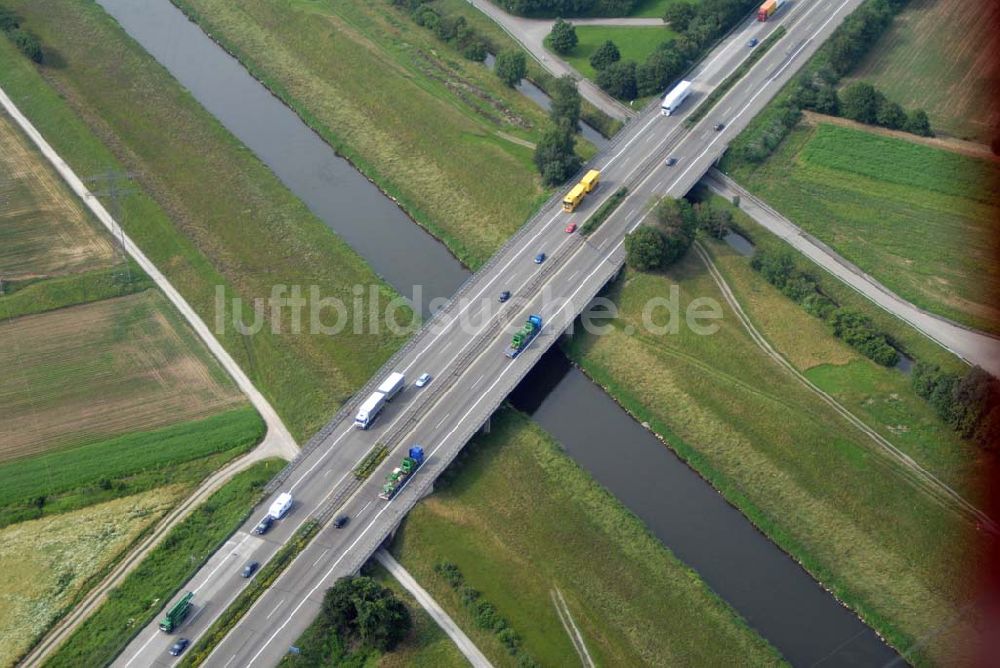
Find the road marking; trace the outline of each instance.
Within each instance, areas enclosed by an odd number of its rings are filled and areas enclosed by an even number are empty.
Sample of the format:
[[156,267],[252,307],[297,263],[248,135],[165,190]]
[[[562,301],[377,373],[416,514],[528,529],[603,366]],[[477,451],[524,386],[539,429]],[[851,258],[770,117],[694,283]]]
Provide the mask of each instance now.
[[270,619],[271,616],[282,606],[286,599],[282,599],[266,617],[265,619]]
[[447,413],[436,426],[435,430],[440,428],[450,415],[450,413]]
[[365,510],[374,502],[370,500],[369,502],[365,504],[358,513],[359,515],[365,511]]
[[329,550],[329,548],[327,548],[322,551],[320,555],[315,561],[312,566],[314,568],[316,567],[323,558],[323,557]]
[[227,668],[237,657],[236,653],[224,664],[223,668]]
[[485,374],[483,374],[475,381],[471,387],[471,389],[475,389],[483,379],[485,376]]
[[[226,564],[227,560],[231,557],[227,556],[214,568],[200,585],[192,590],[195,593],[201,590],[213,577],[220,568]],[[248,532],[237,545],[237,549],[251,536]]]
[[330,475],[333,471],[333,469],[328,469],[324,474],[324,478]]

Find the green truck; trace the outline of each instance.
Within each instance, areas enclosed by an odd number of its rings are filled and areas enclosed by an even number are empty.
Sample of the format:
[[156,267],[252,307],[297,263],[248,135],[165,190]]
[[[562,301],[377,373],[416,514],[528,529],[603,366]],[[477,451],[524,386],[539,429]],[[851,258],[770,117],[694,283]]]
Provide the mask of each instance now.
[[192,607],[191,601],[195,593],[190,591],[169,609],[159,625],[160,630],[166,633],[170,633],[180,625],[188,615]]

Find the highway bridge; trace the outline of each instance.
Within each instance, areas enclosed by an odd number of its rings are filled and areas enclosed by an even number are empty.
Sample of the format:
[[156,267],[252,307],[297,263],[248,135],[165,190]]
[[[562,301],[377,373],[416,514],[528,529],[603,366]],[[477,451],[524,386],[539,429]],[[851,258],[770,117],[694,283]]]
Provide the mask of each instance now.
[[[561,191],[480,270],[303,449],[299,458],[270,486],[271,495],[180,592],[194,591],[195,610],[177,634],[196,640],[248,584],[238,573],[247,560],[265,563],[309,519],[324,523],[317,535],[210,655],[209,666],[275,666],[319,611],[323,594],[338,578],[357,572],[420,498],[432,490],[434,481],[539,359],[624,264],[623,236],[641,224],[654,197],[685,195],[721,156],[727,145],[786,83],[861,0],[796,0],[769,22],[745,21],[689,74],[696,90],[677,114],[666,118],[653,105],[636,118],[587,166],[602,170],[601,186],[571,215],[560,210]],[[787,32],[699,123],[687,129],[683,121],[713,89],[749,55],[748,39],[765,37],[782,24]],[[166,651],[174,637],[159,632],[155,621],[140,632],[113,665],[135,667],[176,665]],[[351,424],[356,407],[392,369],[405,373],[409,384],[366,432]],[[384,478],[414,443],[423,445],[427,461],[390,502],[376,497]],[[620,186],[627,186],[629,195],[599,229],[587,238],[563,232],[569,222],[581,224]],[[532,313],[544,318],[543,330],[526,351],[512,361],[503,354],[512,333]],[[291,492],[296,499],[292,511],[264,536],[252,535],[252,528],[278,492]],[[378,444],[388,445],[392,453],[365,481],[357,481],[351,471]],[[429,386],[418,389],[411,382],[424,371],[434,376]],[[328,520],[341,513],[351,517],[350,524],[336,530]],[[497,294],[504,289],[514,293],[508,303],[498,303]],[[542,251],[549,257],[539,265],[532,260]],[[665,167],[666,157],[676,157],[676,165]]]

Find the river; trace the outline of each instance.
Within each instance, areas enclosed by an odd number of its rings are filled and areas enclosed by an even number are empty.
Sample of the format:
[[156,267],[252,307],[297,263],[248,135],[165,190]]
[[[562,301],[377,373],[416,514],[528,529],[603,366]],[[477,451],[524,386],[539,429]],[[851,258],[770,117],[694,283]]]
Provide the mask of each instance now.
[[[645,522],[655,535],[795,665],[882,665],[899,658],[866,626],[815,583],[805,571],[765,537],[718,493],[554,349],[532,372],[511,399],[560,442],[568,454]],[[469,274],[444,246],[421,228],[329,146],[167,0],[97,0],[133,38],[174,75],[206,109],[275,172],[279,179],[403,295],[410,295],[414,285],[423,285],[425,299],[451,295]]]

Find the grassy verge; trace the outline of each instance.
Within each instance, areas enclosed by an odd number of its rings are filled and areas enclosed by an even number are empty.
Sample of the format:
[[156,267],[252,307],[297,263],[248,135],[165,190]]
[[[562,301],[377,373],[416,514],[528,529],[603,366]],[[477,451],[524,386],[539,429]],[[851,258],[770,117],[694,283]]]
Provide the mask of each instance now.
[[360,480],[365,480],[388,455],[388,450],[387,446],[380,444],[376,444],[370,452],[365,457],[359,465],[355,468],[353,472],[356,478]]
[[414,219],[447,244],[455,255],[472,268],[481,265],[530,215],[545,196],[533,168],[531,150],[497,135],[498,131],[537,143],[546,122],[544,111],[504,85],[481,64],[469,61],[387,2],[346,1],[323,6],[306,0],[253,0],[238,7],[221,0],[175,0],[180,7],[237,58],[337,150],[401,204]]
[[[244,300],[237,312],[252,323],[251,299],[268,297],[274,284],[317,286],[322,294],[351,303],[353,285],[379,285],[383,299],[392,294],[367,265],[278,181],[271,171],[251,154],[96,4],[75,0],[12,1],[4,3],[22,17],[25,28],[39,35],[49,52],[50,65],[37,68],[16,53],[6,40],[0,40],[0,83],[61,156],[84,178],[111,170],[134,172],[137,191],[122,201],[124,227],[207,323],[215,322],[216,285]],[[387,333],[356,335],[350,322],[339,335],[272,333],[270,326],[253,336],[241,336],[235,327],[226,327],[219,339],[278,411],[298,439],[311,434],[402,342]],[[228,322],[235,306],[227,301],[224,317]]]
[[49,666],[97,666],[109,664],[135,635],[159,613],[163,605],[179,588],[233,532],[248,515],[250,506],[259,498],[266,483],[285,463],[279,460],[266,460],[237,475],[171,531],[163,540],[119,586],[110,592],[107,599],[72,635],[44,665]]
[[786,31],[784,26],[779,26],[776,30],[757,46],[743,62],[713,90],[684,122],[686,128],[691,128],[709,112],[714,106],[766,53],[776,42],[784,36]]
[[621,187],[607,200],[598,209],[584,224],[580,229],[580,234],[584,235],[588,235],[596,231],[599,227],[621,203],[627,195],[628,191],[626,187]]
[[708,665],[778,663],[777,654],[650,534],[643,524],[571,461],[548,437],[521,415],[507,409],[494,418],[490,435],[476,437],[437,485],[437,491],[411,512],[390,549],[498,668],[515,664],[494,632],[481,630],[459,596],[433,566],[444,560],[458,565],[467,585],[479,591],[521,636],[521,647],[542,665],[572,665],[579,660],[552,604],[552,591],[558,587],[597,665],[703,664]]
[[665,26],[576,26],[575,30],[578,37],[578,44],[570,53],[560,57],[564,59],[586,78],[593,80],[597,74],[589,62],[590,58],[605,41],[613,41],[619,49],[622,61],[634,61],[642,64],[652,52],[663,42],[672,37],[677,37],[678,33]]
[[14,285],[13,291],[10,284],[4,283],[4,294],[0,296],[0,317],[8,319],[50,311],[69,306],[94,302],[144,291],[156,286],[136,265],[130,263],[131,281],[126,280],[124,267],[120,266]]
[[180,668],[192,668],[202,665],[214,649],[237,624],[260,596],[273,584],[285,569],[305,548],[321,527],[316,521],[309,521],[300,528],[292,539],[286,543],[260,571],[234,601],[207,630],[179,664]]
[[[682,309],[696,297],[726,303],[698,257],[691,253],[665,275],[628,273],[609,290],[621,313],[611,333],[597,338],[579,332],[567,348],[572,358],[628,410],[664,438],[670,446],[764,532],[902,652],[907,660],[921,665],[951,659],[960,649],[961,624],[940,632],[940,619],[955,618],[967,603],[961,574],[971,568],[976,556],[966,552],[967,527],[909,483],[895,464],[887,464],[868,440],[759,350],[726,305],[716,334],[701,336],[683,326],[678,334],[654,335],[643,326],[642,310],[651,298],[669,294],[672,283],[679,287]],[[787,329],[784,346],[792,335],[811,343],[813,335],[842,358],[852,355],[807,322],[805,330]],[[759,318],[778,295],[757,277],[745,276],[746,285],[769,299],[753,313]],[[799,342],[799,356],[814,350],[810,344]],[[956,462],[960,454],[945,457]]]

